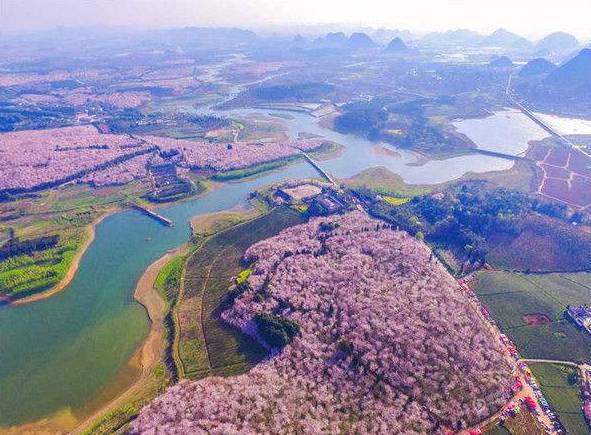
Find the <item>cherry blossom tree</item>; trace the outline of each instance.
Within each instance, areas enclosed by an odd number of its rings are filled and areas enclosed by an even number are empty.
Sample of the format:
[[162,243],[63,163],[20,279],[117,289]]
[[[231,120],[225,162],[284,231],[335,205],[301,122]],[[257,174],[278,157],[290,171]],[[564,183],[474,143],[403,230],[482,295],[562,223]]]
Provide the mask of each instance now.
[[[431,255],[428,248],[413,238],[359,212],[354,212],[343,216],[322,218],[286,230],[274,237],[256,244],[247,250],[244,260],[253,264],[254,271],[242,293],[222,315],[225,320],[260,340],[270,350],[270,357],[246,374],[230,378],[215,377],[175,385],[143,410],[130,429],[132,434],[233,434],[272,433],[336,434],[341,433],[410,434],[441,433],[471,426],[499,410],[510,397],[512,367],[502,347],[455,281]],[[256,324],[263,315],[273,319],[286,319],[297,333],[283,349],[274,348],[265,342]]]

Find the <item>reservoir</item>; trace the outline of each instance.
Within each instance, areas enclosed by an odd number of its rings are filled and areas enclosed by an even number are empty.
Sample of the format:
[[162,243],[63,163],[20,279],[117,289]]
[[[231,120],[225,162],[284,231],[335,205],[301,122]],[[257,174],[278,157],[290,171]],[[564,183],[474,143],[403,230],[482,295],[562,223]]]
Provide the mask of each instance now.
[[527,151],[529,141],[536,140],[540,140],[548,136],[548,133],[539,126],[533,122],[524,114],[518,110],[505,110],[497,112],[485,118],[469,119],[464,120],[453,123],[457,131],[469,137],[477,146],[480,149],[512,155],[522,155]]
[[[317,173],[308,163],[297,162],[261,176],[228,183],[197,198],[156,210],[159,214],[176,222],[174,227],[166,227],[134,210],[124,211],[107,217],[96,227],[96,238],[82,258],[77,274],[66,289],[53,297],[30,304],[0,308],[0,427],[34,421],[61,412],[77,412],[111,386],[116,376],[121,389],[130,384],[135,372],[121,377],[132,355],[147,335],[149,325],[145,310],[132,299],[137,280],[149,265],[169,250],[186,242],[190,236],[189,219],[195,215],[223,210],[239,205],[247,206],[247,195],[257,188],[286,179],[316,177]],[[417,156],[409,151],[394,149],[395,153],[377,152],[376,144],[364,139],[337,133],[318,126],[316,119],[306,114],[292,114],[292,119],[285,121],[291,138],[302,132],[317,134],[344,145],[343,152],[336,158],[322,162],[322,166],[338,178],[349,177],[369,167],[383,166],[400,175],[409,183],[434,184],[458,178],[468,171],[479,172],[508,169],[514,162],[476,154],[437,161],[429,161],[419,166],[408,166],[417,161]],[[232,117],[257,111],[233,111]]]

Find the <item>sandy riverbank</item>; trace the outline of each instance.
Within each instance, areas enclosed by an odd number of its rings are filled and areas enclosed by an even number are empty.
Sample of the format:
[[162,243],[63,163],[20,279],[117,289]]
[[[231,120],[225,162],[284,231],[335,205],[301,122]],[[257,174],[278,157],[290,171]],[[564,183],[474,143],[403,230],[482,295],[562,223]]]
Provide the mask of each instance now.
[[78,270],[82,258],[94,240],[96,233],[96,227],[106,218],[110,215],[116,212],[116,210],[111,210],[98,218],[88,227],[86,240],[84,242],[78,249],[74,257],[66,274],[60,282],[48,290],[19,299],[14,300],[10,302],[10,305],[21,305],[36,302],[51,297],[65,289],[71,282]]
[[136,398],[141,394],[141,390],[145,383],[152,374],[156,366],[161,363],[165,344],[165,336],[164,319],[168,309],[167,305],[153,285],[162,268],[169,262],[171,258],[185,251],[188,246],[184,245],[168,252],[148,267],[138,281],[134,294],[135,300],[145,308],[150,322],[150,330],[146,339],[132,357],[129,364],[136,366],[140,369],[140,375],[125,391],[103,405],[91,415],[79,423],[71,433],[80,434],[87,430],[103,416],[109,412],[124,404],[129,400]]
[[134,294],[134,299],[145,308],[150,322],[150,329],[147,337],[130,359],[128,366],[139,374],[123,392],[103,403],[97,403],[97,407],[81,420],[71,409],[65,409],[53,415],[39,421],[9,428],[0,428],[0,433],[9,435],[26,434],[34,435],[49,434],[82,434],[98,421],[101,417],[139,395],[144,384],[152,374],[154,369],[162,360],[165,333],[163,321],[167,311],[167,305],[153,286],[154,281],[166,263],[174,256],[186,250],[186,244],[175,250],[170,251],[149,266],[138,281]]

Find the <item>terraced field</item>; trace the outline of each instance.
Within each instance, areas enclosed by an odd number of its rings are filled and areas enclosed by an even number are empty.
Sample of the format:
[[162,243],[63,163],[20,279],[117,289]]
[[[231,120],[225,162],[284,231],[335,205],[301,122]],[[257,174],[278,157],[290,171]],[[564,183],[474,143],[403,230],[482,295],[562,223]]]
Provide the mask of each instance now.
[[261,217],[233,227],[209,238],[202,245],[187,261],[184,279],[184,287],[177,311],[177,317],[179,325],[178,358],[181,364],[181,377],[197,379],[214,374],[229,375],[243,372],[264,357],[266,352],[258,343],[221,321],[219,315],[228,297],[233,278],[237,276],[243,268],[240,261],[246,249],[257,241],[271,237],[285,228],[303,222],[300,214],[289,209],[279,208]]

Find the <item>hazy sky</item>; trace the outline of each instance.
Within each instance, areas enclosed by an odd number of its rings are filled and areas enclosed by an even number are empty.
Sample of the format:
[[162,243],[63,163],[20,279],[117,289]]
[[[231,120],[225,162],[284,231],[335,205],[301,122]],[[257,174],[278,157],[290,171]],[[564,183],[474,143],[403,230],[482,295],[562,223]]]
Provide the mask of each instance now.
[[539,36],[548,32],[561,30],[573,33],[580,37],[591,38],[591,26],[589,22],[591,0],[0,0],[0,29],[19,30],[49,28],[57,26],[124,25],[147,27],[201,25],[240,26],[254,28],[267,25],[297,24],[341,23],[379,27],[401,28],[422,31],[467,28],[487,32],[502,27],[530,36]]

